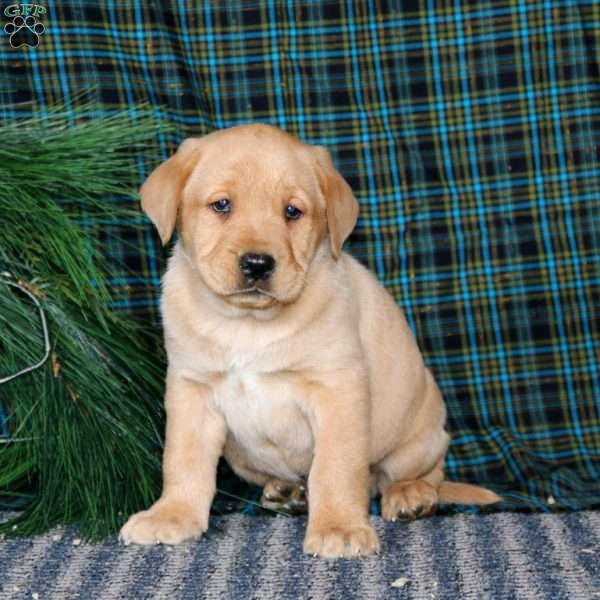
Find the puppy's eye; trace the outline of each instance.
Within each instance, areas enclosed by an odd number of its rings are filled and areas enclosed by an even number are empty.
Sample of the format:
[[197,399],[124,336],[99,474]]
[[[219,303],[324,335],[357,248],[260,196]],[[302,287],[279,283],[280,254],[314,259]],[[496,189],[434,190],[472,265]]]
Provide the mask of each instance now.
[[225,198],[222,198],[210,204],[210,206],[215,212],[220,213],[229,213],[231,209],[231,204],[229,200]]
[[285,213],[285,215],[286,219],[291,220],[295,220],[299,218],[304,213],[292,204],[286,206]]

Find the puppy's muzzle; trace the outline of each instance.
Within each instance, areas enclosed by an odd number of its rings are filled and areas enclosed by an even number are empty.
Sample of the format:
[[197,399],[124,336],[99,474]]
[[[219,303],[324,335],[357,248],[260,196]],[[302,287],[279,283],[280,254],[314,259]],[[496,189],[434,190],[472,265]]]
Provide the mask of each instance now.
[[241,256],[239,262],[240,270],[248,283],[253,283],[257,281],[265,280],[269,278],[275,269],[276,263],[275,259],[270,255],[266,254],[246,253]]

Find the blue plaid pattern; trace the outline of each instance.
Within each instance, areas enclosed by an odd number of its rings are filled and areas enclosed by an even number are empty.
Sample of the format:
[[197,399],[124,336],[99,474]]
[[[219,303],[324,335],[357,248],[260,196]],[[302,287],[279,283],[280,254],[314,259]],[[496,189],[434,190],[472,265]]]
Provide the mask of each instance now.
[[[48,4],[38,48],[11,48],[6,38],[0,45],[0,116],[8,121],[61,100],[74,107],[85,97],[98,100],[103,114],[143,102],[178,128],[175,134],[158,135],[161,153],[153,164],[139,164],[140,181],[186,137],[242,123],[260,121],[276,124],[309,142],[326,145],[361,203],[361,217],[347,249],[370,267],[401,304],[447,399],[453,441],[447,463],[450,477],[487,483],[518,504],[545,510],[550,495],[559,507],[576,508],[600,504],[600,329],[600,172],[598,168],[600,123],[600,3],[593,0],[552,1],[506,0],[470,2],[303,1],[295,2],[93,2],[71,0]],[[118,307],[155,319],[164,255],[150,226],[140,234],[122,226],[112,226],[103,241],[116,266],[112,283]]]

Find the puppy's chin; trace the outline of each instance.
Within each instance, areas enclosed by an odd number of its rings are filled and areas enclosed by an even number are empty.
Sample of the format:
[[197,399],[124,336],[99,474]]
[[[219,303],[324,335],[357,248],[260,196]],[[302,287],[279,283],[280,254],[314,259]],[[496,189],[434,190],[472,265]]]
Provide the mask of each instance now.
[[271,295],[267,295],[258,291],[254,291],[250,292],[238,292],[231,294],[225,294],[220,296],[228,303],[239,308],[243,308],[255,310],[264,310],[272,307],[278,303],[277,299]]

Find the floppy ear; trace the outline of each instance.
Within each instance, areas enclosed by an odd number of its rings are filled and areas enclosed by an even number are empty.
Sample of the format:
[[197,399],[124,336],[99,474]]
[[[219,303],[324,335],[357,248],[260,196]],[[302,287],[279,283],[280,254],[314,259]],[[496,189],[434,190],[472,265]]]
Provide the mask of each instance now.
[[359,206],[351,188],[334,166],[330,154],[326,148],[316,145],[313,149],[317,164],[317,171],[322,192],[325,198],[328,230],[329,234],[331,249],[334,258],[339,258],[343,244],[355,226],[359,212]]
[[197,138],[187,138],[179,147],[176,153],[163,163],[153,170],[140,189],[141,204],[142,208],[154,224],[160,236],[163,246],[169,241],[173,232],[183,189],[188,178],[199,157],[199,148],[201,140]]

